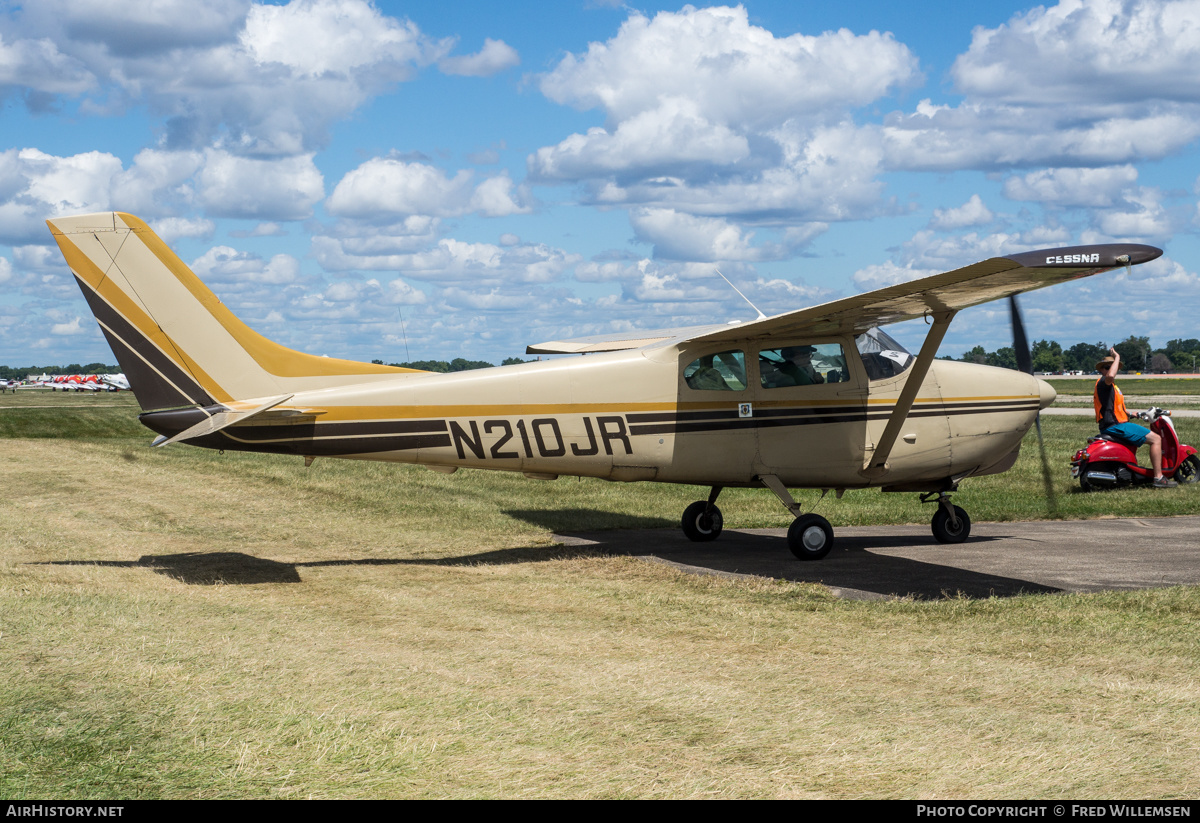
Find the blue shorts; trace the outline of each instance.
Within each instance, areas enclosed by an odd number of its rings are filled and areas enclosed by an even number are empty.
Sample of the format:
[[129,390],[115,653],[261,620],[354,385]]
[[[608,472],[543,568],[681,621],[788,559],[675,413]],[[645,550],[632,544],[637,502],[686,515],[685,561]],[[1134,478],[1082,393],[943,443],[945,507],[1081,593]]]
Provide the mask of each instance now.
[[1110,435],[1117,438],[1126,443],[1135,449],[1144,444],[1149,430],[1143,426],[1130,422],[1126,422],[1108,428],[1103,431],[1103,434]]

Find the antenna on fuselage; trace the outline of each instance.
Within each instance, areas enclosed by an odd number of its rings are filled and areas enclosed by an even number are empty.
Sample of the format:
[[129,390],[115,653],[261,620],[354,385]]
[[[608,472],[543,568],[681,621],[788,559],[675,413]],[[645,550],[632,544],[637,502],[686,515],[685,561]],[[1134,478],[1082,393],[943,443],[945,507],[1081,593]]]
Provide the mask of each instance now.
[[399,317],[402,330],[403,341],[405,346],[407,362],[411,362],[411,357],[408,346],[404,319],[403,318],[402,309],[398,306]]
[[720,272],[719,268],[714,267],[714,271],[753,309],[757,314],[756,320],[766,319],[766,315],[756,306],[724,275]]

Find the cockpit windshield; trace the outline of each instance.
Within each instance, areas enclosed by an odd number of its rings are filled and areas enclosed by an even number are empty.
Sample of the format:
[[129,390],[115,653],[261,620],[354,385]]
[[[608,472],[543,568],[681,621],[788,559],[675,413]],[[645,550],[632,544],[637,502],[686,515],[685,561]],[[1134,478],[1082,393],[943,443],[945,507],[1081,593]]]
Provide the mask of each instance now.
[[880,329],[875,327],[855,337],[856,344],[864,365],[869,380],[873,381],[898,376],[910,367],[914,360],[913,356],[896,341]]

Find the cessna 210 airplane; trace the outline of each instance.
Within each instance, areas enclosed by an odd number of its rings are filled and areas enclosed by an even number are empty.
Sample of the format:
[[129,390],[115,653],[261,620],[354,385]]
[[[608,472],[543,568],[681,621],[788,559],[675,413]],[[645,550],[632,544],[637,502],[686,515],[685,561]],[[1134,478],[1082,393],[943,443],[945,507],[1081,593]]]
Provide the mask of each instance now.
[[[1109,244],[1024,252],[836,301],[743,323],[548,342],[528,347],[528,353],[587,355],[445,375],[309,355],[273,343],[243,324],[141,219],[122,212],[51,219],[47,223],[142,407],[140,422],[159,434],[153,445],[187,442],[202,447],[317,457],[334,457],[414,463],[451,474],[460,467],[517,471],[539,480],[564,475],[709,486],[711,492],[683,512],[682,529],[692,541],[715,540],[723,526],[716,500],[724,487],[767,487],[796,518],[788,532],[788,546],[800,560],[822,559],[834,545],[829,521],[798,506],[788,488],[830,490],[875,487],[937,501],[932,533],[941,542],[961,542],[970,534],[970,517],[948,497],[964,478],[1002,472],[1014,464],[1022,438],[1056,395],[1050,385],[1018,371],[933,359],[953,317],[961,309],[1054,284],[1156,259],[1162,250],[1142,245]],[[878,327],[923,316],[931,326],[917,356],[912,356]]]

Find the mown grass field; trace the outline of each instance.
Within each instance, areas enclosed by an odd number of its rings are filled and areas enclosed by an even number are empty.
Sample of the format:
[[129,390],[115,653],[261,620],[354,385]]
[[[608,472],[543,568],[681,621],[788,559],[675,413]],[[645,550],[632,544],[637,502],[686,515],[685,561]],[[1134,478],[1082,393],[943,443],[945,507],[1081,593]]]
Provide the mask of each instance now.
[[[73,797],[1194,797],[1200,790],[1200,648],[1195,639],[1200,589],[976,600],[850,602],[807,583],[694,577],[641,561],[554,545],[553,530],[671,527],[699,489],[567,480],[545,483],[505,474],[464,471],[448,476],[410,467],[318,459],[308,470],[300,460],[172,447],[152,451],[127,398],[72,398],[69,410],[31,393],[0,413],[0,671],[0,794],[10,798]],[[1200,488],[1080,495],[1070,485],[1065,462],[1092,429],[1086,418],[1045,419],[1062,516],[1165,515],[1200,512]],[[1014,471],[968,482],[956,499],[978,521],[1046,517],[1035,445],[1029,443]],[[927,522],[930,510],[914,497],[868,491],[821,507],[834,525]],[[787,515],[768,492],[730,490],[721,497],[728,528],[786,525]],[[1185,442],[1200,442],[1200,421],[1178,420]]]

